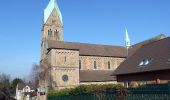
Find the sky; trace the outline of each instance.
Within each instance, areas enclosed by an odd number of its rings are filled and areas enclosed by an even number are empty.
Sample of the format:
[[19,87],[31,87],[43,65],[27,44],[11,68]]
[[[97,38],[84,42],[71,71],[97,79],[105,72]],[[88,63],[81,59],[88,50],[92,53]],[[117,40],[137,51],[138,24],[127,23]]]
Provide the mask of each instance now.
[[[140,42],[153,37],[162,33],[170,37],[170,0],[57,0],[60,9],[63,17],[63,25],[64,23],[63,35],[64,41],[76,42],[91,43],[96,44],[117,45],[124,46],[125,31],[125,27],[127,28],[132,45],[136,43]],[[39,64],[40,56],[40,52],[41,34],[43,11],[50,0],[0,0],[0,73],[10,74],[12,78],[18,77],[21,78],[27,77],[30,73],[31,68],[34,63]]]

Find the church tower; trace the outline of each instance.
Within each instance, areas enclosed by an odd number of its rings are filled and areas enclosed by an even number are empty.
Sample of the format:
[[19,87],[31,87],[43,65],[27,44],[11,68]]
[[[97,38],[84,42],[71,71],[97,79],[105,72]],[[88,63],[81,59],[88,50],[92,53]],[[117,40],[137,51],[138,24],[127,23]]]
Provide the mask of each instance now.
[[48,42],[51,41],[61,41],[63,40],[62,36],[63,24],[62,20],[62,16],[57,4],[56,0],[50,0],[48,5],[47,6],[44,11],[43,19],[42,28],[42,36],[41,51],[41,61],[45,56],[46,50],[48,47]]

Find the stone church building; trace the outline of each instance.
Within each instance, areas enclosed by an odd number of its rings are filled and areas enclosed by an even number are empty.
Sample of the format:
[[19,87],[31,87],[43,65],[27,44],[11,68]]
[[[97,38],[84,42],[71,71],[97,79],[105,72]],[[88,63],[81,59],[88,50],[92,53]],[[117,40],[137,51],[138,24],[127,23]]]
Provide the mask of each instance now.
[[116,83],[116,77],[112,75],[115,69],[119,66],[122,61],[124,61],[127,55],[127,51],[126,47],[118,46],[105,45],[93,44],[70,42],[63,41],[62,33],[63,27],[62,16],[57,4],[55,0],[50,0],[48,5],[44,11],[42,30],[41,56],[41,62],[40,60],[41,67],[40,82],[40,86],[44,86],[49,88],[50,89],[60,89],[73,87],[77,86],[81,84],[101,84]]

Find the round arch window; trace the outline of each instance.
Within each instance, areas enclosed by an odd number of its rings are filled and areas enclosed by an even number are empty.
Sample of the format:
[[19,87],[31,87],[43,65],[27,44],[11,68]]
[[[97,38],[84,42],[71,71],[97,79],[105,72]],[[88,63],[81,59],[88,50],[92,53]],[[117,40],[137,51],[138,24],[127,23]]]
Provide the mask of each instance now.
[[63,75],[62,78],[63,81],[66,82],[68,81],[68,75]]

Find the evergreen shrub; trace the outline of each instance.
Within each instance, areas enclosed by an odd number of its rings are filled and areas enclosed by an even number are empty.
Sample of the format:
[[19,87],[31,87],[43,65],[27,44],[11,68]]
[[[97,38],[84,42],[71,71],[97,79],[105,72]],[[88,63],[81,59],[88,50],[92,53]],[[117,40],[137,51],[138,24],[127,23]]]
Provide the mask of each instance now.
[[118,84],[101,84],[99,85],[93,84],[91,85],[81,85],[77,87],[73,88],[69,88],[68,90],[68,88],[60,90],[49,90],[48,93],[48,97],[65,96],[75,95],[86,94],[94,94],[98,93],[105,92],[110,89],[119,89],[123,87],[122,85]]

